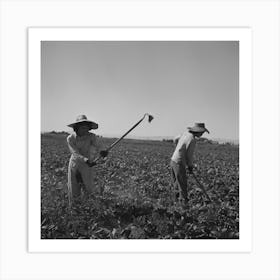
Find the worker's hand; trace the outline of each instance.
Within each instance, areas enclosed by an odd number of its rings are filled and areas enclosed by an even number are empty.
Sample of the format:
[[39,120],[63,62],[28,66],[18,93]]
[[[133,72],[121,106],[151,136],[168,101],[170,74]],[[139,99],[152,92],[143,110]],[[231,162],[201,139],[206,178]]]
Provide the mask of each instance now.
[[100,151],[100,156],[103,157],[103,158],[108,156],[108,151],[107,150],[104,150]]
[[97,163],[94,161],[87,160],[86,163],[89,167],[92,167],[96,165]]
[[193,168],[194,167],[190,166],[189,165],[188,170],[190,173],[193,173]]
[[88,166],[92,167],[98,164],[94,161],[89,163],[91,164]]

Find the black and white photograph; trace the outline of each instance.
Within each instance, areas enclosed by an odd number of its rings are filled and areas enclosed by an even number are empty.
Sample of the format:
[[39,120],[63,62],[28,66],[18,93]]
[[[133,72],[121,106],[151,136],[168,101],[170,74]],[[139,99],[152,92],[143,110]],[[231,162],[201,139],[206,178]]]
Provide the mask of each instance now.
[[0,279],[88,280],[131,279],[180,280],[232,279],[280,280],[279,226],[280,104],[279,88],[280,2],[275,0],[175,1],[166,0],[148,1],[136,0],[88,1],[68,0],[58,1],[2,0],[0,4],[0,124],[1,128],[0,153]]
[[239,239],[239,41],[205,41],[41,41],[41,235],[42,239]]

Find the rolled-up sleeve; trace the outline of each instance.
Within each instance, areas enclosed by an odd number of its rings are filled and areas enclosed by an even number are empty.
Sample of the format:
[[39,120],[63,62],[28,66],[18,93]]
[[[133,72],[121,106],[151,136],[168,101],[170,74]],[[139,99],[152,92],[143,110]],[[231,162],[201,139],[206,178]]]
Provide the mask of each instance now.
[[173,138],[173,142],[176,146],[177,145],[179,140],[180,140],[181,136],[182,135],[177,135],[177,136]]
[[67,141],[69,149],[72,155],[77,159],[79,159],[85,162],[86,161],[89,159],[80,154],[79,150],[78,149],[75,144],[75,142],[72,135],[70,135],[67,137]]

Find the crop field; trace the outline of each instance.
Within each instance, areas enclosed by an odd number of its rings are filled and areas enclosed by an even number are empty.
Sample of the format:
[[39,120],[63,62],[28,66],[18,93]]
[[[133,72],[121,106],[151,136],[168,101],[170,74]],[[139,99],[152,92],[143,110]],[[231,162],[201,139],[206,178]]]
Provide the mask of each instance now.
[[[176,190],[172,187],[169,165],[171,156],[175,148],[173,143],[161,141],[131,140],[124,140],[111,151],[105,163],[95,166],[98,180],[98,188],[94,194],[84,197],[70,209],[68,204],[67,185],[67,172],[70,155],[66,141],[67,135],[50,133],[41,136],[41,239],[48,239],[239,239],[239,147],[234,145],[203,142],[198,142],[195,157],[195,162],[198,167],[196,173],[198,179],[205,187],[212,201],[206,203],[205,197],[198,187],[192,175],[188,175],[189,203],[187,207],[175,199]],[[115,139],[102,138],[105,147],[109,146]]]

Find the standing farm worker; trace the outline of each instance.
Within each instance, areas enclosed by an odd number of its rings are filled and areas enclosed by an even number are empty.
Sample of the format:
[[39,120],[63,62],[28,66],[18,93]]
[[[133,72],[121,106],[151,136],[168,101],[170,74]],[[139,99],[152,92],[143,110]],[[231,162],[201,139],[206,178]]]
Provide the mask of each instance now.
[[171,159],[171,171],[173,183],[175,189],[179,189],[180,193],[180,197],[184,199],[186,204],[188,201],[188,191],[187,182],[186,167],[191,174],[194,168],[193,159],[197,139],[202,136],[204,132],[210,133],[205,127],[205,123],[195,123],[194,127],[188,127],[188,130],[174,140],[176,147]]
[[67,137],[67,142],[71,153],[71,157],[69,162],[68,175],[68,180],[69,202],[71,206],[72,198],[78,198],[81,193],[81,182],[85,189],[86,193],[93,193],[97,191],[98,186],[96,186],[96,173],[94,168],[91,168],[96,164],[94,160],[99,155],[104,158],[109,154],[106,150],[102,150],[100,142],[98,138],[94,133],[89,133],[90,130],[98,128],[98,124],[92,121],[88,120],[85,115],[79,115],[74,123],[69,124],[68,126],[73,128],[75,133],[72,134]]

